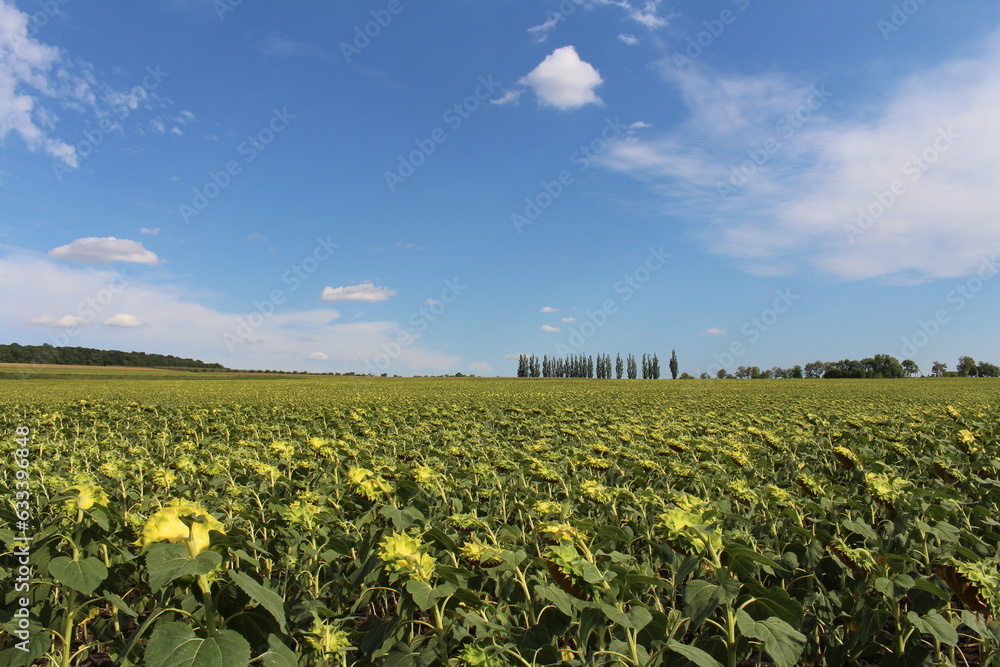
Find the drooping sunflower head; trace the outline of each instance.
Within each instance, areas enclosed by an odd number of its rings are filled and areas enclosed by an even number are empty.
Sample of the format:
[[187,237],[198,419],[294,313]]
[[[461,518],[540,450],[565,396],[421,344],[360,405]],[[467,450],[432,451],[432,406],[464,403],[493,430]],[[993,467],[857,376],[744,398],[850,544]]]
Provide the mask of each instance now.
[[67,512],[74,513],[77,509],[84,510],[90,509],[96,505],[102,507],[106,507],[109,501],[109,497],[105,491],[100,487],[94,484],[87,482],[83,482],[69,487],[63,492],[76,492],[75,498],[72,496],[65,501],[64,506]]
[[[195,556],[208,549],[211,543],[210,532],[214,531],[225,534],[224,525],[199,505],[176,499],[175,504],[161,509],[150,517],[143,526],[139,540],[135,544],[143,547],[156,542],[167,541],[177,544],[185,544],[190,555]],[[189,527],[181,517],[189,519]]]
[[574,527],[567,523],[552,522],[542,525],[539,531],[542,535],[561,543],[571,543],[577,540],[582,540],[582,535]]
[[612,494],[606,486],[594,480],[584,480],[581,485],[581,490],[582,494],[599,503],[610,503],[613,498]]
[[557,515],[561,513],[563,508],[562,504],[554,501],[537,501],[533,506],[533,510],[540,515],[547,516]]
[[484,567],[493,567],[503,562],[502,550],[494,546],[484,544],[475,537],[462,546],[460,550],[462,557],[469,562],[480,565]]
[[354,487],[355,492],[363,496],[372,501],[377,501],[389,493],[392,488],[384,478],[370,470],[364,468],[356,467],[348,470],[348,477]]
[[380,544],[379,556],[390,570],[403,573],[412,578],[418,579],[426,582],[430,580],[436,567],[436,560],[424,551],[424,546],[415,538],[405,533],[395,533],[384,538]]

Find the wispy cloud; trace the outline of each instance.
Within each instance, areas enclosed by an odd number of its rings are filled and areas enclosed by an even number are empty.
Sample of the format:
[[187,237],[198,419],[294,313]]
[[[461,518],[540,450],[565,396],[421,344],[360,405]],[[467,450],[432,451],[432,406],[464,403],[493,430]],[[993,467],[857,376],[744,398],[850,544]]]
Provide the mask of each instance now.
[[363,283],[358,285],[338,287],[326,286],[320,296],[321,300],[326,302],[347,301],[376,302],[384,301],[395,295],[395,291],[382,286],[376,286],[372,283]]
[[761,275],[811,269],[845,280],[877,279],[909,283],[964,275],[977,269],[984,255],[1000,252],[1000,202],[995,188],[1000,179],[1000,126],[995,120],[1000,98],[1000,35],[996,33],[974,56],[944,63],[893,86],[885,102],[862,104],[856,113],[828,103],[838,92],[780,74],[746,75],[719,72],[697,62],[680,69],[665,58],[661,68],[665,82],[681,91],[690,119],[673,129],[643,140],[633,136],[612,146],[602,159],[605,166],[642,178],[669,203],[669,208],[701,226],[709,249],[737,259],[750,271]]
[[330,57],[326,52],[312,44],[292,39],[278,32],[274,31],[267,35],[260,46],[260,52],[264,55],[283,58],[308,57],[326,59]]
[[[567,0],[559,5],[558,11],[549,11],[543,23],[529,27],[527,31],[536,42],[543,43],[561,22],[574,14],[582,8],[588,10],[598,7],[612,7],[623,11],[624,20],[639,24],[650,30],[655,30],[668,26],[674,15],[672,14],[664,15],[662,11],[662,0],[649,0],[640,4],[625,0]],[[638,38],[631,35],[619,35],[619,39],[629,44],[638,43]],[[628,41],[629,38],[636,41]]]
[[78,167],[81,159],[72,143],[55,135],[59,117],[57,110],[70,112],[90,120],[103,119],[111,129],[120,129],[119,119],[158,98],[148,88],[138,86],[125,93],[97,79],[88,63],[73,58],[58,48],[44,43],[32,36],[29,30],[29,16],[7,0],[0,0],[0,142],[12,133],[19,137],[31,151],[41,150],[69,169]]
[[86,318],[67,314],[57,318],[51,315],[47,315],[32,317],[27,320],[29,324],[53,328],[70,328],[79,326],[87,323]]

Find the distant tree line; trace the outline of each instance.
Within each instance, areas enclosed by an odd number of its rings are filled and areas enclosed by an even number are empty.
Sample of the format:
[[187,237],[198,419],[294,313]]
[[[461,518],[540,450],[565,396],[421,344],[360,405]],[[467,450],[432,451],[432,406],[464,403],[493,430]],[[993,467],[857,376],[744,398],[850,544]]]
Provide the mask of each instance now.
[[23,363],[65,365],[147,367],[166,367],[212,369],[224,369],[223,365],[216,363],[208,363],[198,360],[177,357],[170,355],[148,354],[144,352],[126,352],[115,350],[103,350],[81,347],[55,347],[49,344],[38,346],[13,343],[8,345],[0,344],[0,363]]
[[[558,357],[545,355],[539,360],[536,355],[520,354],[516,377],[594,378],[601,379],[637,379],[641,373],[641,379],[660,379],[661,373],[660,364],[657,354],[644,354],[638,364],[634,355],[630,354],[624,359],[618,353],[613,363],[610,354],[599,354],[595,357],[581,354]],[[674,350],[669,363],[672,378],[677,380],[678,364],[676,354]]]
[[[717,372],[716,377],[720,379],[783,379],[816,378],[839,379],[847,378],[862,379],[900,378],[917,376],[921,373],[918,365],[910,359],[900,361],[891,355],[879,354],[869,358],[858,360],[846,359],[834,362],[817,361],[788,368],[775,367],[763,370],[756,366],[740,366],[732,375],[723,368]],[[943,362],[932,363],[931,375],[941,377],[1000,377],[1000,367],[987,362],[977,362],[969,356],[961,356],[954,371],[949,371]],[[703,373],[701,378],[708,379],[708,375]]]

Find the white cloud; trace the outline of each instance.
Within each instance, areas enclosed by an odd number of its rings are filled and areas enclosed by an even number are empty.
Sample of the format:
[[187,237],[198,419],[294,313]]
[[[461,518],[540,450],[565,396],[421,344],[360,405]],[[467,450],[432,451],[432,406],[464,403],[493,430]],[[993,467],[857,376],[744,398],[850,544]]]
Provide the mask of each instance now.
[[653,127],[653,125],[642,121],[637,121],[628,125],[629,129],[643,129]]
[[27,319],[29,324],[55,328],[71,328],[83,325],[89,321],[86,318],[67,314],[57,318],[50,315],[44,315]]
[[[552,11],[548,12],[546,20],[542,23],[528,28],[528,32],[534,39],[538,43],[544,42],[559,23],[576,12],[579,7],[590,9],[597,6],[614,7],[623,10],[627,19],[639,24],[651,30],[659,29],[668,25],[673,15],[665,17],[660,15],[661,0],[648,0],[639,6],[634,6],[630,0],[568,0],[560,4],[558,12]],[[637,41],[632,35],[624,35]],[[619,34],[619,38],[624,40],[623,36]]]
[[[902,284],[967,275],[977,270],[983,258],[1000,252],[1000,200],[995,191],[1000,178],[1000,125],[995,121],[1000,102],[1000,31],[974,55],[947,62],[890,86],[884,102],[852,101],[855,115],[834,118],[823,98],[837,99],[839,92],[797,83],[782,75],[744,76],[718,73],[697,62],[679,69],[670,61],[663,62],[664,79],[679,88],[691,118],[673,130],[640,142],[635,136],[610,147],[603,164],[649,181],[666,199],[671,212],[700,224],[710,250],[739,259],[754,274],[789,273],[799,269],[817,270],[843,280],[879,279]],[[747,160],[751,154],[758,156],[761,166]],[[864,219],[865,209],[878,215]]]
[[142,244],[136,241],[111,237],[99,238],[89,237],[75,240],[69,244],[57,247],[49,252],[50,257],[83,263],[90,263],[103,264],[114,262],[123,262],[144,264],[154,266],[161,263],[157,255],[145,249]]
[[58,48],[41,42],[30,34],[28,14],[19,11],[11,1],[0,0],[0,142],[12,133],[18,136],[31,151],[41,150],[66,167],[77,168],[81,159],[73,145],[53,135],[60,116],[53,108],[87,116],[88,120],[102,120],[110,123],[110,129],[120,129],[120,120],[141,106],[149,106],[154,99],[163,107],[163,102],[145,87],[137,86],[128,92],[121,92],[95,78],[91,64],[72,58]]
[[594,89],[604,82],[599,73],[591,64],[582,61],[573,46],[566,46],[555,50],[548,56],[531,72],[520,80],[520,84],[532,87],[541,106],[554,106],[561,110],[575,109],[590,104],[603,104],[602,100],[594,93]]
[[[107,349],[131,349],[218,362],[232,368],[265,368],[302,371],[316,366],[307,356],[318,350],[337,350],[328,362],[333,370],[362,372],[367,359],[375,359],[405,332],[400,323],[385,321],[340,323],[340,314],[328,306],[309,310],[287,311],[281,310],[263,318],[259,311],[223,312],[198,302],[205,296],[190,289],[160,282],[153,284],[106,267],[70,265],[8,246],[0,260],[0,302],[4,303],[6,337],[27,344],[46,343]],[[463,359],[414,343],[403,348],[387,369],[388,373],[453,373],[464,368]],[[66,313],[83,321],[77,330],[28,323],[39,313]],[[145,325],[136,327],[91,326],[114,319],[114,314],[129,314]],[[274,277],[275,287],[280,287],[280,274]]]
[[158,235],[160,231],[160,228],[152,228],[152,229],[144,227],[140,229],[140,233],[148,235]]
[[386,300],[397,293],[383,286],[376,286],[370,282],[357,285],[341,287],[325,287],[321,294],[320,299],[325,302],[348,301],[377,302]]
[[576,322],[576,318],[572,317],[566,317],[561,319],[561,321],[565,323],[569,323]]
[[309,354],[307,358],[310,360],[321,361],[329,359],[328,355],[322,352],[314,352]]
[[659,15],[661,0],[653,0],[645,2],[641,7],[635,7],[623,0],[601,0],[626,9],[629,18],[634,21],[652,30],[658,29],[669,25],[669,19]]
[[[51,156],[72,167],[78,166],[74,147],[46,135],[46,131],[53,123],[54,113],[39,106],[43,98],[55,98],[70,92],[58,89],[56,82],[58,75],[63,71],[60,67],[61,54],[59,49],[39,42],[29,35],[27,15],[5,0],[0,0],[0,141],[12,132],[20,136],[27,146],[33,150],[42,149]],[[74,96],[78,99],[89,94],[85,84]]]
[[499,98],[490,100],[490,104],[503,105],[513,103],[517,103],[524,91],[522,90],[505,90]]
[[503,359],[512,360],[519,360],[523,353],[519,353],[521,354],[507,354],[502,357]]
[[699,333],[699,335],[708,335],[712,336],[719,335],[723,335],[727,333],[726,331],[721,329],[715,328],[710,328]]
[[636,36],[629,34],[622,33],[618,35],[618,39],[627,45],[632,46],[638,44],[640,40]]
[[551,333],[560,332],[561,330],[560,328],[548,325],[543,325],[539,328],[543,331]]
[[560,312],[560,309],[549,306],[545,306],[547,307],[542,307],[539,312],[544,313],[555,313]]
[[103,321],[101,325],[115,327],[128,328],[139,327],[145,324],[135,316],[127,313],[119,313]]
[[552,13],[546,21],[541,24],[533,26],[528,28],[528,33],[532,35],[538,43],[544,42],[547,38],[549,34],[564,17],[562,14]]

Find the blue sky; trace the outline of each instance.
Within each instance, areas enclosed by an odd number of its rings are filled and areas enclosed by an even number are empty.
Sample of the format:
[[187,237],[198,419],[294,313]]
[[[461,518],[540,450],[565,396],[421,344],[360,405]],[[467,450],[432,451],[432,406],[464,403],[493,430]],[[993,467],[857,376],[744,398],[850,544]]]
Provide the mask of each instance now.
[[630,0],[243,3],[236,0],[152,0],[141,3],[0,0],[0,291],[6,311],[0,330],[4,342],[65,344],[175,354],[246,368],[412,374],[464,373],[512,375],[518,354],[678,352],[681,370],[694,374],[742,365],[781,366],[886,353],[914,359],[927,372],[935,359],[953,365],[960,354],[1000,363],[997,345],[1000,152],[1000,6],[971,0],[773,4],[752,0],[665,3]]

